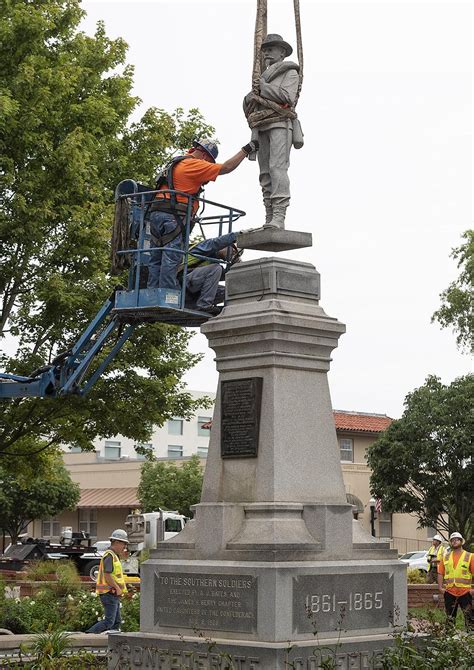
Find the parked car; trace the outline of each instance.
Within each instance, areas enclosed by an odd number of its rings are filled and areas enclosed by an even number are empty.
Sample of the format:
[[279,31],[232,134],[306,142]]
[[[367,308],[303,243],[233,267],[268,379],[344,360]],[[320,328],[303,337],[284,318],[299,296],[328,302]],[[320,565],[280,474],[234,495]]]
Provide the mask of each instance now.
[[421,551],[408,552],[398,559],[408,564],[408,568],[413,569],[417,569],[421,572],[428,572],[429,568],[428,560],[427,559],[428,553],[425,549]]

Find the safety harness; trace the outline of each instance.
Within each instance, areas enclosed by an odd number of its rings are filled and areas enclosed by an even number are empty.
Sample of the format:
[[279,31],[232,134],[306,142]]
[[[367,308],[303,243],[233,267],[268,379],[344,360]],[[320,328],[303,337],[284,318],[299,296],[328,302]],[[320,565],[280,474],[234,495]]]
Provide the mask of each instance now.
[[[160,197],[158,193],[148,209],[146,214],[158,211],[172,214],[177,220],[177,227],[171,232],[165,235],[158,237],[152,235],[152,240],[158,247],[162,247],[168,244],[181,234],[184,235],[185,227],[184,218],[188,209],[188,201],[184,202],[178,200],[176,196],[173,175],[174,167],[183,160],[192,159],[189,155],[175,157],[171,160],[158,175],[156,183],[155,190],[169,189],[171,193],[164,194]],[[204,189],[202,185],[195,193],[189,194],[192,198],[200,196]],[[191,222],[190,230],[192,230],[194,224]]]

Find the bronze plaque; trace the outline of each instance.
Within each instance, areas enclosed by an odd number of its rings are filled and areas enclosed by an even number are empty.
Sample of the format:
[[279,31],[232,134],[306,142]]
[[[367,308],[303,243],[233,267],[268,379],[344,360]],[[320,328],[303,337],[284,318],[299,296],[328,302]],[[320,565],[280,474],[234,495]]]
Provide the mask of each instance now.
[[258,449],[262,391],[263,381],[261,377],[224,381],[221,385],[221,458],[242,458],[257,457]]

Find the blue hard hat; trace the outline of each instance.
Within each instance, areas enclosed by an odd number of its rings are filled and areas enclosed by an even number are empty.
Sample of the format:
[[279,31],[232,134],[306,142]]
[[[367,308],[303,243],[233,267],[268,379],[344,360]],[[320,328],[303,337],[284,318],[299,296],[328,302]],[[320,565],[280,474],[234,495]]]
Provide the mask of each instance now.
[[211,158],[214,163],[218,155],[218,149],[217,145],[213,142],[205,139],[194,139],[193,142],[193,148],[199,148],[205,151]]

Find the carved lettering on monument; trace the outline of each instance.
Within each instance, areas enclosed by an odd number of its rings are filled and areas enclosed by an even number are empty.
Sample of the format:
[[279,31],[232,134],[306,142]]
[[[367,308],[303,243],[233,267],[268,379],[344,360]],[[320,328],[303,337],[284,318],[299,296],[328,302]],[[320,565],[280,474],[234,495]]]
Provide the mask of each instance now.
[[245,632],[255,632],[257,619],[257,578],[250,575],[209,574],[162,572],[155,572],[155,624],[200,630],[223,630]]
[[[197,649],[189,643],[184,643],[182,649],[172,649],[172,643],[161,641],[151,641],[143,642],[135,638],[131,644],[111,640],[109,655],[112,666],[118,670],[129,670],[132,666],[151,670],[173,670],[177,669],[228,670],[230,666],[236,670],[257,670],[270,667],[271,659],[275,660],[275,656],[269,656],[267,650],[243,649],[239,652],[235,648],[218,645],[211,651]],[[332,650],[325,648],[318,651],[313,648],[298,647],[297,642],[288,652],[284,652],[284,662],[294,670],[319,670],[323,667],[333,667],[339,670],[377,670],[383,667],[383,649],[375,649],[364,651],[354,651]]]
[[361,574],[356,573],[339,575],[303,575],[293,579],[293,628],[295,632],[302,633],[316,630],[322,632],[345,629],[388,628],[393,621],[393,577],[387,573]]
[[328,649],[315,654],[310,652],[310,656],[306,656],[307,650],[300,650],[296,645],[293,649],[295,656],[290,652],[289,664],[293,670],[321,670],[322,667],[333,667],[339,670],[376,670],[383,667],[382,659],[383,655],[383,650],[379,650],[356,652],[332,652]]
[[263,379],[259,377],[222,381],[221,388],[221,458],[229,458],[256,457],[258,453],[261,402]]

